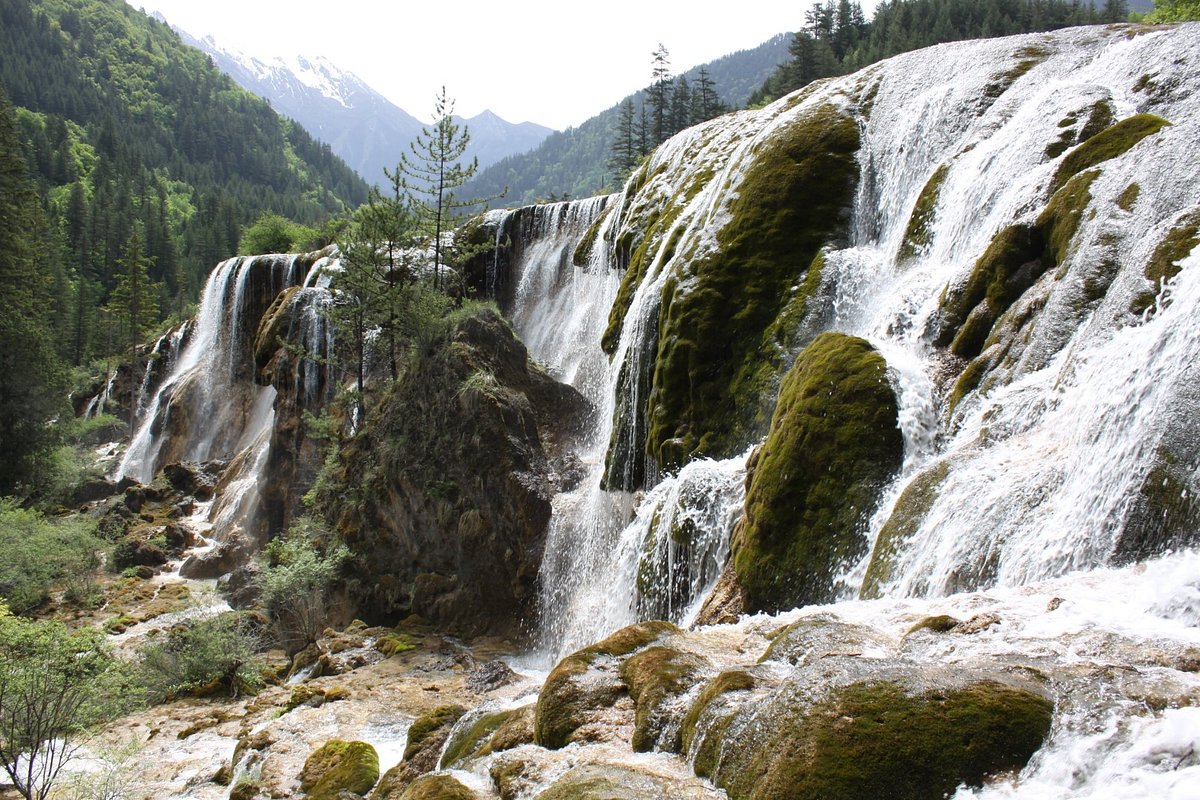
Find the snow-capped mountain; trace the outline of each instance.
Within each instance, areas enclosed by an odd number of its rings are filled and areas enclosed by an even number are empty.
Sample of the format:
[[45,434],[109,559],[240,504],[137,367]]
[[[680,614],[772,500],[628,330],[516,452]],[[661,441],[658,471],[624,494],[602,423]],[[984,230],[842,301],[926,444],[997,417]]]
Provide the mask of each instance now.
[[[223,47],[210,36],[200,40],[176,27],[182,41],[209,54],[216,66],[248,90],[268,100],[276,111],[299,122],[311,135],[329,144],[332,150],[368,181],[380,184],[384,179],[383,168],[393,168],[425,123],[392,103],[353,73],[343,70],[323,57],[298,56],[265,60]],[[554,131],[550,128],[532,123],[511,124],[487,110],[475,117],[458,119],[469,128],[471,144],[464,158],[477,157],[481,168],[514,154],[529,151]]]

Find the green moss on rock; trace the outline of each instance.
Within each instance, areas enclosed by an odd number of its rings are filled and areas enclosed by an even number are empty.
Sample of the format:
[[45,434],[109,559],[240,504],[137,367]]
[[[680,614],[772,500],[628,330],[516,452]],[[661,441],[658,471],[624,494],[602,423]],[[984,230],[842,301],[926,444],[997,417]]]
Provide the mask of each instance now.
[[475,800],[476,796],[473,792],[451,775],[443,774],[421,776],[413,781],[405,791],[399,796],[401,800]]
[[[700,719],[715,701],[726,693],[753,689],[757,685],[754,677],[747,672],[740,670],[733,670],[721,673],[706,684],[690,707],[683,720],[681,727],[681,753],[690,753]],[[712,757],[714,753],[708,752],[701,758],[698,753],[696,760],[696,773],[703,776],[711,775]],[[714,745],[720,741],[720,736],[715,736],[710,738]]]
[[949,171],[947,165],[942,164],[935,171],[921,190],[910,216],[898,257],[900,262],[909,260],[917,255],[929,244],[934,216],[941,189]]
[[1171,123],[1155,114],[1143,113],[1134,115],[1118,122],[1093,135],[1065,157],[1056,171],[1050,189],[1055,192],[1071,178],[1081,172],[1125,153],[1143,139],[1158,132]]
[[949,474],[949,461],[942,460],[927,468],[913,479],[898,498],[891,514],[879,532],[868,568],[860,590],[860,598],[871,599],[881,596],[881,590],[891,579],[896,558],[903,547],[913,536],[936,500],[942,483]]
[[466,708],[456,705],[445,705],[437,708],[417,718],[410,726],[404,753],[404,759],[410,759],[423,748],[427,740],[440,731],[446,731],[460,718],[466,713]]
[[1121,565],[1139,562],[1171,550],[1177,550],[1193,546],[1200,541],[1200,499],[1191,468],[1168,448],[1162,445],[1155,454],[1153,465],[1143,479],[1131,504],[1111,558],[1113,563]]
[[440,761],[439,768],[444,769],[454,768],[469,759],[507,750],[533,741],[534,705],[530,705],[484,714],[463,731],[452,734]]
[[1200,243],[1200,210],[1192,210],[1186,214],[1175,224],[1158,245],[1144,269],[1144,275],[1154,286],[1153,290],[1143,292],[1136,296],[1131,306],[1131,311],[1141,314],[1152,306],[1161,290],[1164,281],[1175,277],[1181,269],[1177,262],[1188,256],[1193,249]]
[[335,800],[343,789],[364,796],[375,786],[380,774],[378,756],[374,748],[367,742],[335,740],[328,742],[309,756],[305,763],[300,775],[301,788],[309,800]]
[[[534,743],[549,749],[558,749],[574,741],[576,732],[588,722],[595,711],[611,707],[628,689],[613,669],[610,674],[592,668],[598,661],[626,656],[671,633],[678,633],[679,629],[669,622],[651,621],[632,625],[618,631],[601,641],[570,654],[559,662],[548,676],[539,694],[535,710],[534,729]],[[590,671],[596,673],[584,680]]]
[[739,743],[737,751],[722,758],[713,781],[733,797],[760,800],[874,800],[885,797],[895,800],[941,800],[961,785],[978,786],[991,775],[1023,767],[1050,731],[1053,703],[1036,690],[993,680],[981,680],[919,692],[889,680],[866,680],[835,688],[824,700],[807,709],[782,712],[763,728],[760,741]]
[[735,532],[732,553],[735,572],[751,610],[774,611],[832,599],[833,575],[840,566],[863,555],[866,545],[861,526],[876,504],[881,487],[900,468],[903,446],[895,394],[888,382],[886,362],[864,339],[826,332],[804,350],[784,380],[770,431],[749,477],[744,517]]
[[625,660],[619,669],[619,673],[636,705],[635,726],[632,743],[633,751],[642,752],[658,749],[670,752],[681,752],[683,735],[678,730],[669,741],[660,742],[665,720],[660,712],[665,702],[686,692],[698,681],[699,675],[707,664],[695,655],[664,646],[652,646]]
[[1141,189],[1139,184],[1135,182],[1127,186],[1117,200],[1118,207],[1125,211],[1132,211],[1140,195]]
[[697,455],[729,456],[740,450],[752,431],[765,429],[770,407],[763,404],[772,393],[781,355],[765,335],[790,299],[790,287],[800,283],[822,247],[842,232],[858,175],[859,130],[856,122],[841,110],[827,104],[798,118],[761,145],[728,207],[729,221],[717,234],[718,248],[680,267],[680,274],[664,286],[660,310],[653,384],[648,403],[648,434],[646,450],[663,468],[676,468]]

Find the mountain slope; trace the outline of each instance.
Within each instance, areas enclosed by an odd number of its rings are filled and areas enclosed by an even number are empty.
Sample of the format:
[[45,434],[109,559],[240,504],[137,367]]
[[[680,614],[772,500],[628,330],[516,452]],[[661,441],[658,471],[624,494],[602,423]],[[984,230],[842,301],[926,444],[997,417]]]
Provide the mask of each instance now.
[[[501,203],[511,206],[525,204],[549,197],[584,197],[615,188],[607,165],[623,100],[574,128],[552,134],[534,150],[507,158],[483,170],[464,190],[465,194],[488,197],[497,195],[507,187],[509,191]],[[681,73],[693,86],[702,67],[706,69],[722,102],[735,107],[744,105],[749,96],[788,56],[789,34],[780,34],[755,48],[737,52]],[[644,98],[644,90],[627,97],[637,106]]]
[[117,283],[127,246],[139,235],[162,310],[179,309],[195,297],[211,265],[236,253],[242,228],[268,210],[309,226],[321,224],[344,208],[365,201],[367,184],[325,146],[214,68],[204,54],[183,44],[172,30],[119,0],[0,0],[0,85],[12,101],[27,161],[52,220],[52,236],[62,243],[55,330],[72,341],[70,359],[79,363],[112,347],[111,321],[98,313]]
[[[268,101],[276,110],[300,123],[310,134],[325,142],[367,181],[381,182],[384,168],[393,168],[410,143],[420,133],[424,123],[387,99],[355,74],[342,70],[327,59],[298,56],[290,59],[274,58],[267,61],[220,46],[211,36],[199,39],[176,27],[182,40],[210,55],[217,67],[241,86]],[[477,158],[483,168],[505,157],[532,149],[553,132],[550,128],[532,123],[512,124],[487,111],[471,118],[456,118],[468,127],[472,141],[465,158]]]

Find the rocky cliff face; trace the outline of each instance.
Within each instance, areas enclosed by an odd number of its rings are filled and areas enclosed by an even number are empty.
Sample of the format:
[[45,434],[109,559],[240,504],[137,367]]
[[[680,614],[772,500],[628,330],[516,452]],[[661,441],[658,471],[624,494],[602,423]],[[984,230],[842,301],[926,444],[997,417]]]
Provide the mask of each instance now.
[[366,427],[342,451],[329,495],[332,518],[357,560],[347,589],[363,616],[391,617],[412,612],[457,633],[516,632],[530,615],[553,493],[577,478],[564,446],[590,410],[578,392],[551,379],[534,364],[503,318],[486,308],[460,314],[446,335],[424,346],[404,376],[371,414]]

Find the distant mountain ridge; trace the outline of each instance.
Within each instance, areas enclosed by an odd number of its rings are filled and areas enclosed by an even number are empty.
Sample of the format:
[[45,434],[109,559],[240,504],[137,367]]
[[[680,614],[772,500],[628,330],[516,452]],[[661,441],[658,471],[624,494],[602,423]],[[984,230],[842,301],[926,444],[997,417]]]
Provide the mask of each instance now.
[[[280,113],[297,121],[311,134],[325,143],[360,175],[373,184],[384,181],[383,168],[393,168],[426,123],[391,102],[355,74],[342,69],[326,58],[298,56],[265,60],[224,47],[210,36],[200,39],[175,26],[182,41],[207,53],[219,69],[241,86],[267,100]],[[513,124],[486,110],[473,118],[455,118],[467,126],[472,140],[465,159],[478,158],[481,169],[514,154],[526,152],[538,146],[554,130],[532,122]]]
[[[583,197],[617,189],[607,166],[615,135],[619,111],[624,99],[574,128],[551,134],[536,149],[510,156],[481,171],[464,189],[465,194],[481,197],[496,197],[507,187],[508,193],[493,205],[515,206],[558,197]],[[732,107],[743,107],[750,95],[778,66],[789,58],[788,47],[792,38],[792,33],[780,33],[757,47],[736,52],[703,65],[698,65],[680,73],[694,86],[701,68],[705,69],[722,101]],[[643,98],[644,89],[629,96],[637,107]]]

